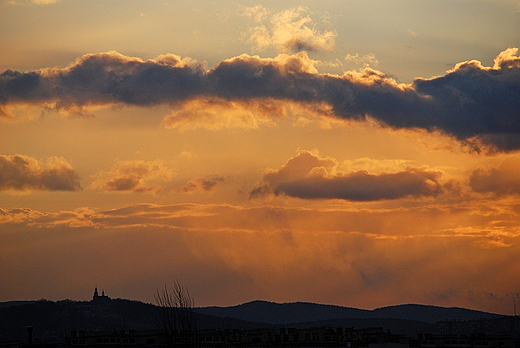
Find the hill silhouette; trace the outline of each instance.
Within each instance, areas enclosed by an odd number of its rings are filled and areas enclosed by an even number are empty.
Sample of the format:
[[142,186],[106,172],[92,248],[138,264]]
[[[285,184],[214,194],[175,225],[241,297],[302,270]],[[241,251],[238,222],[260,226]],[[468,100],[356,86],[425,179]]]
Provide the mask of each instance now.
[[269,323],[273,325],[284,325],[334,319],[372,319],[381,318],[420,321],[428,323],[434,323],[447,320],[463,320],[461,321],[500,317],[501,315],[479,311],[455,307],[450,308],[425,305],[409,304],[385,307],[372,310],[367,310],[340,306],[301,302],[287,303],[277,303],[257,300],[235,306],[225,307],[205,307],[196,309],[200,313],[222,317],[227,316],[248,321],[257,321]]
[[[405,305],[386,307],[373,310],[367,310],[331,305],[298,302],[292,303],[278,303],[263,301],[253,301],[236,306],[222,307],[196,307],[198,329],[247,329],[285,327],[303,328],[314,327],[349,327],[358,328],[381,327],[392,332],[414,336],[420,333],[434,333],[436,329],[435,322],[446,320],[469,320],[500,317],[500,315],[461,308],[449,308],[420,305]],[[45,300],[33,301],[18,301],[0,303],[0,342],[11,341],[27,342],[27,326],[34,327],[33,338],[39,342],[60,341],[73,330],[96,331],[125,330],[159,330],[159,308],[152,304],[123,299],[107,299],[102,301],[76,301],[66,300],[54,302]]]
[[[73,330],[82,331],[140,330],[156,330],[160,328],[159,322],[160,314],[159,308],[155,305],[126,299],[110,299],[102,302],[88,301],[76,301],[66,300],[54,302],[45,300],[8,302],[0,303],[0,341],[14,341],[27,342],[27,327],[32,325],[34,339],[42,341],[60,341]],[[264,328],[271,325],[263,323],[251,323],[235,318],[224,318],[202,314],[197,314],[197,322],[200,329],[211,328],[222,329],[227,327],[241,329]]]

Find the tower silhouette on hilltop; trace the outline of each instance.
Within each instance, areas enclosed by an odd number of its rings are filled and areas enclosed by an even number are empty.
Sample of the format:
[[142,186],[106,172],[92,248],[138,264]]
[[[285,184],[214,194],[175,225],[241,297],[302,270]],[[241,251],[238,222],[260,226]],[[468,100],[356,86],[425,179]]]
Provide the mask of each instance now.
[[111,298],[106,295],[105,294],[104,290],[103,290],[101,295],[99,295],[97,286],[96,285],[94,292],[92,301],[102,301],[111,300],[109,299]]

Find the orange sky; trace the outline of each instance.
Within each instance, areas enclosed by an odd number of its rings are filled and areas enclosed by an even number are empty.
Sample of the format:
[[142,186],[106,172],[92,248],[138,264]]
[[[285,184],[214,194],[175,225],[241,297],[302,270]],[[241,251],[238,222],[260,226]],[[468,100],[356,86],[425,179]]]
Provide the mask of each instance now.
[[111,296],[152,302],[155,289],[176,279],[189,288],[198,306],[231,305],[257,299],[281,302],[308,301],[371,309],[394,304],[415,303],[464,307],[511,315],[520,291],[520,154],[520,60],[518,53],[520,9],[515,1],[450,2],[401,0],[333,2],[234,2],[118,1],[94,3],[76,0],[46,1],[4,0],[0,2],[0,45],[10,48],[0,52],[0,290],[0,301],[27,299],[89,299],[95,285]]

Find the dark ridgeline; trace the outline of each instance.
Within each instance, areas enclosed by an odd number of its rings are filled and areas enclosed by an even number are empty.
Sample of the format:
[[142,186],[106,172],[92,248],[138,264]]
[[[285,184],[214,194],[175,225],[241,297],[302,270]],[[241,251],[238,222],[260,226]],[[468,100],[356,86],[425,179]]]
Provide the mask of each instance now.
[[[491,334],[508,333],[509,340],[502,341],[502,346],[489,345],[477,347],[461,340],[451,348],[520,348],[518,334],[520,327],[519,318],[465,309],[418,305],[402,305],[369,310],[309,303],[279,303],[256,301],[228,307],[194,307],[194,303],[186,289],[180,286],[157,292],[158,305],[123,299],[112,299],[103,292],[100,296],[96,287],[92,301],[21,301],[0,303],[0,348],[6,348],[33,345],[84,347],[133,346],[157,347],[180,346],[187,347],[262,346],[327,347],[367,347],[371,345],[384,343],[403,344],[407,347],[430,348],[449,346],[445,341],[436,341],[441,333],[445,337],[487,337]],[[172,326],[165,326],[165,309],[173,313]],[[509,344],[513,335],[513,347]]]
[[253,301],[230,307],[204,307],[196,310],[200,313],[221,316],[229,316],[245,320],[265,322],[273,324],[287,325],[295,323],[310,322],[329,319],[346,318],[364,319],[385,318],[422,321],[432,323],[444,320],[470,320],[484,318],[500,317],[501,315],[455,307],[448,308],[433,306],[412,304],[384,307],[372,310],[367,310],[341,306],[299,302],[289,303],[277,303],[265,301]]

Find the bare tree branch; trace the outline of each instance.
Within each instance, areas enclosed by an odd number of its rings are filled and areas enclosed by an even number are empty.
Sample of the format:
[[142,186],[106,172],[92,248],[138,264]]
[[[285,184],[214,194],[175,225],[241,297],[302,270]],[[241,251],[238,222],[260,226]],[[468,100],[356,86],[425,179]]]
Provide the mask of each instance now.
[[164,331],[167,338],[168,345],[172,347],[175,346],[194,347],[196,344],[196,319],[194,309],[195,303],[187,288],[181,285],[179,281],[175,280],[170,288],[165,284],[164,289],[157,289],[154,296],[157,304],[160,309],[160,320],[161,326]]

